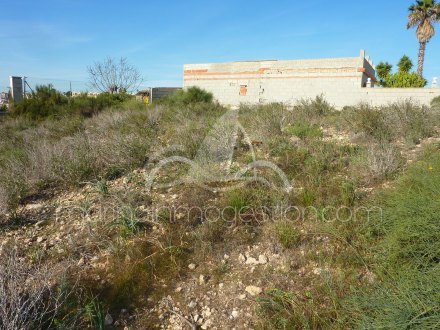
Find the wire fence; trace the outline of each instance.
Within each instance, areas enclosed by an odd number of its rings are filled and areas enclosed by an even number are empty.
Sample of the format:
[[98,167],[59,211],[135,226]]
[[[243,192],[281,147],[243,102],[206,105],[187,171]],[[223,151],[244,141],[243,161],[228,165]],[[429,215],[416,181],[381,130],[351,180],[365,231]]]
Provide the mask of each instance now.
[[97,92],[90,86],[89,86],[88,82],[84,81],[64,79],[47,78],[35,77],[26,77],[26,92],[30,92],[35,89],[38,85],[51,85],[55,89],[63,93],[71,92],[76,93],[93,92]]
[[[42,77],[41,77],[26,76],[25,80],[27,84],[23,86],[26,93],[30,93],[35,90],[38,85],[51,85],[55,89],[63,93],[72,92],[73,94],[86,93],[95,93],[99,92],[97,89],[92,87],[88,81],[82,80]],[[159,80],[155,81],[144,82],[136,88],[135,92],[157,86],[163,87],[170,86],[181,86],[181,83],[178,81]],[[0,81],[0,92],[8,92],[10,88],[9,81]]]

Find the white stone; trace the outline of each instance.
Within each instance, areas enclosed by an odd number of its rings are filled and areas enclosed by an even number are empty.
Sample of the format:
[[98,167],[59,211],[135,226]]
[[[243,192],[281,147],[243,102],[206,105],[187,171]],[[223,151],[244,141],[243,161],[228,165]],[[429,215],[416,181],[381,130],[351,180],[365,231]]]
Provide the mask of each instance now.
[[38,210],[42,208],[43,206],[43,204],[36,203],[34,204],[27,204],[25,207],[26,210]]
[[210,320],[208,320],[200,327],[205,330],[206,329],[207,329],[212,325],[212,321]]
[[256,296],[262,293],[262,289],[259,287],[251,285],[252,286],[247,286],[245,290],[248,293],[252,296]]
[[316,275],[320,275],[322,273],[322,269],[318,267],[313,269],[313,273]]
[[256,265],[260,263],[254,258],[252,257],[249,257],[248,259],[247,257],[246,264],[249,265]]
[[207,282],[207,278],[203,275],[200,275],[199,278],[199,285],[202,285],[206,283]]
[[258,262],[261,264],[266,264],[268,262],[268,258],[264,255],[259,255]]

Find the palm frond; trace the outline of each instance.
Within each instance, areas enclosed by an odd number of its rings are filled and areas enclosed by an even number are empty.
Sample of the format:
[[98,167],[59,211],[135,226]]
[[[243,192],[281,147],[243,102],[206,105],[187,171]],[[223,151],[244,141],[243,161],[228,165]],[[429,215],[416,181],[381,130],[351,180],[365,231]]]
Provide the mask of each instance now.
[[435,30],[433,25],[429,19],[425,19],[418,27],[416,33],[418,38],[420,42],[428,42],[435,34]]
[[440,23],[440,2],[439,4],[435,4],[434,9],[433,7],[434,14],[435,12],[434,16],[434,19],[435,21]]
[[417,0],[416,3],[409,8],[409,12],[407,26],[408,29],[415,27],[417,27],[416,35],[420,42],[428,42],[435,34],[434,23],[440,22],[440,4],[433,0]]
[[413,11],[415,12],[410,13],[408,17],[407,29],[412,28],[422,23],[424,19],[424,15],[418,11]]

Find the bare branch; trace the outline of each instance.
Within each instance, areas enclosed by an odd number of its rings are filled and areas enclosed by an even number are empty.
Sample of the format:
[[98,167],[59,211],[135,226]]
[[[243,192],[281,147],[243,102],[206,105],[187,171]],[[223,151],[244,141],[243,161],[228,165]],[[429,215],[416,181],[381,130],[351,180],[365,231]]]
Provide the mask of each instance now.
[[108,92],[113,93],[131,91],[137,89],[142,82],[142,76],[138,70],[133,66],[129,64],[126,58],[120,58],[119,61],[112,58],[108,58],[102,62],[95,62],[93,66],[87,68],[89,75],[90,83],[93,87],[102,92]]
[[16,247],[11,247],[6,251],[0,251],[0,328],[5,330],[22,329],[34,329],[43,327],[51,324],[58,311],[71,292],[64,292],[57,287],[57,283],[60,275],[65,276],[66,269],[60,269],[48,265],[44,265],[38,261],[31,263],[22,256]]

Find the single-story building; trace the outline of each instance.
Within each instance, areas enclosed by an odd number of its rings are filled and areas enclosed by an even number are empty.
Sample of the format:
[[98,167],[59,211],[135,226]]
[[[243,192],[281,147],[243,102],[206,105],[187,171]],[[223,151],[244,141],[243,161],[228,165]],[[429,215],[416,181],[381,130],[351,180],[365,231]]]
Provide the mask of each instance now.
[[319,95],[323,95],[325,99],[337,108],[358,104],[360,102],[367,102],[373,105],[379,105],[411,98],[421,104],[429,104],[433,98],[440,95],[440,88],[385,88],[375,87],[375,67],[370,58],[365,56],[365,51],[361,50],[360,55],[355,57],[319,59],[289,60],[271,60],[200,64],[184,64],[184,87],[196,86],[211,92],[221,104],[235,106],[241,103],[259,103],[280,102],[292,104],[302,99],[314,98]]

